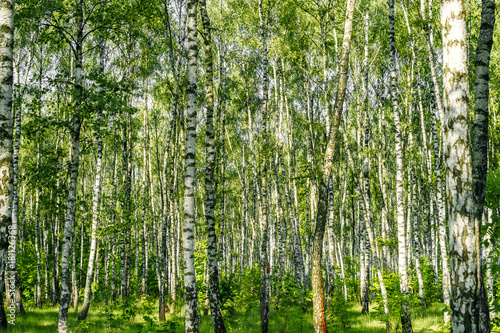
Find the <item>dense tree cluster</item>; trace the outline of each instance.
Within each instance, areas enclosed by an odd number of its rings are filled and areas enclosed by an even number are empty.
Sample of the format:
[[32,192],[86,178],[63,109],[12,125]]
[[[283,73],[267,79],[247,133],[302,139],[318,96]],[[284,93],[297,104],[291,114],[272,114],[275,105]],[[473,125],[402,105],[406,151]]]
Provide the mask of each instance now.
[[[396,325],[412,333],[411,309],[444,302],[444,320],[454,332],[487,332],[498,323],[498,255],[500,186],[498,100],[499,62],[494,0],[393,1],[337,0],[198,0],[19,0],[0,3],[0,249],[0,274],[16,282],[0,284],[0,307],[15,303],[17,313],[24,313],[23,303],[59,308],[58,331],[68,331],[68,311],[79,310],[78,320],[85,321],[94,303],[129,308],[143,296],[158,301],[154,319],[163,322],[169,314],[183,314],[186,332],[199,332],[200,315],[210,313],[215,333],[226,332],[227,305],[236,296],[227,290],[240,284],[240,301],[260,305],[260,331],[268,332],[270,310],[293,304],[312,315],[315,332],[327,332],[332,312],[350,302],[360,302],[362,313],[369,313],[371,302],[377,304],[388,329]],[[0,313],[0,326],[8,327],[4,309]]]

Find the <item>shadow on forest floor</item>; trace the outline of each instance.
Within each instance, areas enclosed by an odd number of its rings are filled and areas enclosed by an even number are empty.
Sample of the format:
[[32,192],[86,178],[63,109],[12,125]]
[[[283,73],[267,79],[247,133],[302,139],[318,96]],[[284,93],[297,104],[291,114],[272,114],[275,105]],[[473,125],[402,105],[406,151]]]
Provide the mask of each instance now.
[[[131,323],[118,326],[109,322],[110,314],[105,312],[103,306],[90,307],[89,318],[85,321],[77,321],[77,314],[70,307],[68,321],[69,332],[153,332],[184,332],[183,316],[167,316],[167,322],[173,325],[163,326],[163,330],[152,330],[146,329],[146,322],[144,316],[137,315]],[[48,307],[41,310],[28,305],[26,308],[27,314],[23,316],[17,315],[15,319],[15,326],[9,325],[9,332],[28,332],[32,333],[57,332],[58,307]],[[362,315],[360,306],[356,304],[349,304],[346,310],[346,318],[347,326],[345,330],[329,321],[329,332],[334,333],[341,332],[372,333],[385,332],[385,322],[372,306],[370,314]],[[314,332],[312,324],[312,308],[309,308],[307,313],[290,309],[284,309],[277,311],[271,309],[269,321],[269,332],[277,333]],[[426,309],[412,308],[412,322],[415,333],[439,332],[443,323],[440,304],[435,304]],[[237,310],[231,316],[225,315],[226,328],[228,332],[242,332],[247,333],[260,332],[260,321],[259,306],[253,310],[245,312]],[[200,333],[213,333],[210,316],[203,316],[199,328]],[[392,332],[401,332],[399,325],[395,322]],[[113,316],[118,316],[119,310],[113,310]],[[156,317],[156,314],[151,314],[151,317]]]
[[[41,309],[25,304],[26,315],[22,315],[16,314],[16,317],[14,321],[15,325],[8,325],[8,331],[15,332],[43,333],[44,332],[57,332],[57,328],[59,306],[54,307],[50,306]],[[111,332],[110,330],[106,330],[106,318],[104,314],[91,308],[89,312],[89,321],[83,325],[77,320],[78,314],[70,307],[68,314],[68,332],[73,332],[79,326],[85,326],[89,330],[84,329],[83,331],[94,332]]]

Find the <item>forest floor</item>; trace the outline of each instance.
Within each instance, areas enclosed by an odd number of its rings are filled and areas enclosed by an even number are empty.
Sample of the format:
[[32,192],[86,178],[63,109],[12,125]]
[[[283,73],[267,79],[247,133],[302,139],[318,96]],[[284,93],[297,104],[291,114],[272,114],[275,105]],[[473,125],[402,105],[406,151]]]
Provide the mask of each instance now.
[[[77,321],[77,314],[70,309],[68,318],[69,326],[69,332],[75,333],[80,332],[142,332],[167,332],[184,333],[183,317],[168,315],[165,323],[160,325],[152,318],[157,316],[142,314],[138,311],[126,320],[121,317],[122,310],[118,309],[111,310],[101,305],[91,307],[88,319],[84,321]],[[385,324],[380,315],[372,308],[370,314],[362,315],[358,304],[348,304],[342,316],[342,320],[328,316],[329,332],[355,332],[360,333],[385,332]],[[38,309],[29,304],[26,308],[27,314],[23,316],[17,315],[15,319],[15,326],[9,325],[9,332],[27,332],[40,333],[57,331],[58,307],[49,307],[42,309]],[[269,332],[314,332],[312,322],[312,307],[305,313],[288,308],[277,311],[271,308],[269,324]],[[412,322],[415,333],[439,332],[443,331],[442,304],[436,303],[425,309],[412,309]],[[257,308],[253,311],[248,311],[244,313],[236,311],[231,315],[225,315],[227,332],[260,332],[260,316]],[[210,315],[203,315],[199,329],[199,333],[208,333],[213,332]],[[398,324],[394,324],[392,332],[402,332]],[[492,332],[500,332],[499,329]]]

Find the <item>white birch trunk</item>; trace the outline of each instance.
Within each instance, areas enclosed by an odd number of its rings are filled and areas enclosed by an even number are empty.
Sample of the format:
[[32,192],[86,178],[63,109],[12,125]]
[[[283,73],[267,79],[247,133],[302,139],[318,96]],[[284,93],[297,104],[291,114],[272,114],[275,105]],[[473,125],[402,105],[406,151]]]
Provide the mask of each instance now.
[[[0,126],[2,129],[0,136],[0,173],[1,177],[0,188],[0,299],[0,327],[7,329],[7,319],[5,315],[3,295],[5,277],[12,278],[12,273],[7,273],[15,270],[16,263],[15,259],[11,261],[11,251],[16,251],[16,246],[15,242],[17,233],[17,225],[11,225],[12,221],[12,199],[13,193],[12,174],[12,107],[13,75],[14,15],[14,1],[6,0],[0,6],[0,23],[2,30],[0,34],[2,42],[0,46]],[[10,245],[12,239],[15,241]]]
[[476,290],[478,285],[477,270],[477,262],[476,233],[474,219],[474,197],[472,179],[471,156],[469,137],[469,92],[466,21],[466,15],[462,0],[446,0],[441,2],[441,16],[443,43],[443,60],[444,110],[443,133],[443,149],[445,156],[446,190],[446,197],[448,204],[448,223],[450,240],[451,304],[451,329],[453,333],[469,332],[474,333],[479,331],[479,310]]
[[185,145],[185,163],[184,186],[184,224],[182,236],[183,246],[184,268],[185,306],[185,321],[186,333],[193,333],[198,332],[198,316],[197,312],[198,304],[198,300],[196,282],[196,276],[194,264],[194,238],[195,204],[194,200],[196,165],[195,166],[196,121],[197,112],[196,101],[197,77],[197,12],[198,0],[189,0],[187,4],[187,34],[188,68],[188,75],[186,91],[187,95],[187,109],[186,122]]
[[83,8],[82,0],[79,0],[76,5],[77,19],[77,32],[75,52],[75,84],[76,96],[75,109],[70,124],[71,148],[72,152],[71,155],[70,174],[67,207],[63,235],[61,267],[61,295],[58,322],[58,329],[59,333],[67,333],[67,318],[69,303],[69,254],[71,243],[71,237],[75,216],[75,208],[77,184],[79,168],[80,146],[80,128],[81,124],[80,117],[80,108],[82,92],[81,78],[82,76],[83,46]]
[[409,299],[408,278],[406,261],[407,251],[404,209],[404,199],[403,195],[404,189],[403,181],[404,176],[403,163],[402,138],[402,134],[398,101],[396,65],[396,52],[394,22],[394,0],[389,0],[389,20],[390,58],[391,91],[392,105],[394,117],[395,131],[396,179],[396,215],[398,230],[398,271],[400,279],[400,291],[403,296],[401,320],[404,333],[412,332],[412,328],[409,305]]

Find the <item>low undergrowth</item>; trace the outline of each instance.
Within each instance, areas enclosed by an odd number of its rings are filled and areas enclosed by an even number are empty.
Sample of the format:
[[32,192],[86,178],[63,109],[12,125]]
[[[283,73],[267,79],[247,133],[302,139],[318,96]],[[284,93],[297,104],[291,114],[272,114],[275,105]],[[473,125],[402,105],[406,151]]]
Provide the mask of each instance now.
[[[92,306],[87,321],[77,321],[77,313],[71,310],[68,316],[69,332],[79,333],[124,332],[144,333],[149,332],[185,333],[183,313],[167,314],[166,321],[159,323],[157,313],[158,303],[148,298],[141,300],[130,300],[124,311],[123,305],[118,302],[109,306],[101,304]],[[327,309],[327,318],[330,332],[356,332],[360,333],[377,332],[385,332],[384,318],[379,315],[373,306],[367,315],[361,315],[361,307],[357,304],[350,303],[338,304],[333,303]],[[273,304],[276,300],[271,298],[271,305],[269,325],[269,332],[313,332],[312,317],[312,309],[309,305],[304,313],[301,305],[287,307],[282,305],[277,311]],[[50,307],[42,309],[36,309],[29,303],[26,308],[27,314],[23,316],[18,315],[15,320],[15,326],[10,325],[9,330],[13,332],[31,332],[35,333],[52,332],[57,330],[58,307]],[[258,302],[250,308],[244,306],[236,307],[231,315],[225,309],[223,313],[228,332],[260,332],[260,316]],[[412,322],[414,326],[414,332],[422,333],[427,332],[442,332],[442,322],[441,304],[433,304],[426,309],[418,308],[412,310]],[[208,333],[213,332],[210,315],[202,315],[199,329],[199,333]],[[398,328],[394,327],[393,332],[398,332]]]

